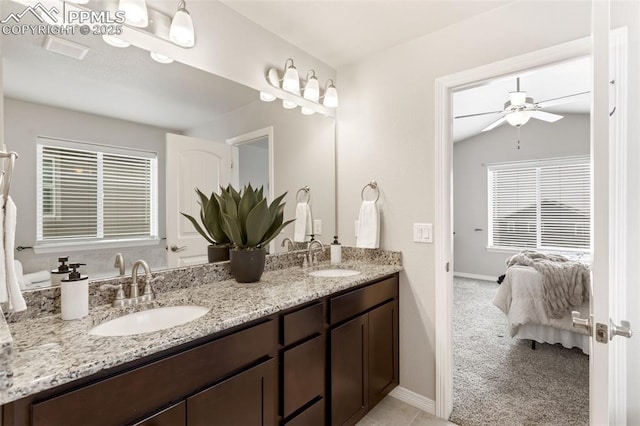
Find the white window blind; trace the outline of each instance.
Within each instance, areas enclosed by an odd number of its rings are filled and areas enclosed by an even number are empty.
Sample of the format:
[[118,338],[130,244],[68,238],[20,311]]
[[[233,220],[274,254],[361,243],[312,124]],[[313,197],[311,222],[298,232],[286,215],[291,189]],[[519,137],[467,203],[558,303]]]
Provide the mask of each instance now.
[[154,153],[38,137],[37,152],[37,243],[43,244],[71,242],[92,242],[157,238],[157,157]]
[[565,250],[588,251],[590,247],[590,163],[588,157],[573,157],[538,161],[534,163],[505,163],[488,167],[489,206],[489,247],[498,248],[534,248],[552,250]]

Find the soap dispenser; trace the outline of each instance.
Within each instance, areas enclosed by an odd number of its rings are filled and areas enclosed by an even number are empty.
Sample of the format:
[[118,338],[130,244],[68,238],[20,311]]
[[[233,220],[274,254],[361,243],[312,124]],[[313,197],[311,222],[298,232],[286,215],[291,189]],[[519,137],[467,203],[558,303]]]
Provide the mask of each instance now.
[[68,278],[69,272],[69,266],[65,263],[69,261],[69,257],[61,257],[57,259],[60,264],[57,269],[51,270],[51,282],[52,286],[61,286],[61,280]]
[[77,263],[67,265],[73,270],[69,274],[68,278],[61,280],[61,311],[63,320],[71,320],[83,318],[88,315],[88,276],[83,277],[77,269],[86,264]]
[[338,235],[334,236],[334,240],[331,245],[330,250],[330,263],[333,264],[337,264],[341,263],[342,260],[341,245],[338,241]]

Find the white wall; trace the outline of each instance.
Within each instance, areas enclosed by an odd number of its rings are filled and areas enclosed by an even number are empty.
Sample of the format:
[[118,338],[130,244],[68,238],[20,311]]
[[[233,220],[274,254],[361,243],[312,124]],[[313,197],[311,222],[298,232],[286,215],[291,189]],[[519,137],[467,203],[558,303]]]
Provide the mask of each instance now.
[[354,244],[353,223],[358,214],[360,189],[371,179],[377,179],[381,192],[380,206],[384,217],[381,241],[382,248],[402,251],[405,270],[401,275],[400,316],[400,385],[429,399],[435,398],[434,313],[434,245],[412,243],[412,222],[433,222],[435,217],[434,194],[434,80],[439,77],[583,37],[590,34],[590,2],[556,1],[552,2],[518,1],[389,49],[359,62],[339,69],[341,105],[339,111],[337,148],[339,228],[343,243]]
[[[15,202],[19,213],[16,234],[16,246],[34,246],[36,238],[36,137],[42,136],[123,147],[131,146],[133,140],[139,149],[158,153],[158,188],[159,236],[165,237],[165,133],[174,131],[140,124],[7,98],[4,101],[4,136],[8,148],[20,152],[20,157],[16,164],[11,190],[11,195]],[[123,253],[129,267],[136,259],[143,258],[154,268],[166,266],[164,240],[157,245],[144,248],[110,249],[93,250],[89,252],[68,250],[63,250],[58,253],[35,255],[31,249],[16,253],[16,258],[22,262],[26,273],[57,267],[57,257],[70,254],[75,262],[88,263],[84,270],[90,274],[113,272],[113,255],[118,251]]]
[[[520,149],[517,149],[517,129],[508,125],[501,126],[489,132],[485,132],[454,144],[453,154],[454,216],[454,272],[482,275],[496,277],[504,273],[506,259],[518,251],[506,252],[487,251],[488,233],[487,169],[483,164],[490,163],[529,160],[590,154],[590,119],[588,114],[563,114],[564,118],[555,123],[548,123],[531,119],[520,131]],[[480,228],[483,232],[475,232],[474,228]]]
[[[318,115],[303,116],[298,109],[292,110],[284,109],[279,101],[268,103],[258,101],[220,117],[215,120],[200,127],[188,130],[185,134],[189,136],[223,142],[228,139],[273,125],[274,145],[274,187],[272,193],[276,197],[286,191],[285,220],[295,219],[296,192],[307,184],[310,188],[312,199],[311,203],[313,218],[322,220],[322,234],[317,238],[326,244],[331,242],[335,227],[335,140],[334,119]],[[294,227],[291,223],[275,240],[277,251],[284,236],[292,239]]]

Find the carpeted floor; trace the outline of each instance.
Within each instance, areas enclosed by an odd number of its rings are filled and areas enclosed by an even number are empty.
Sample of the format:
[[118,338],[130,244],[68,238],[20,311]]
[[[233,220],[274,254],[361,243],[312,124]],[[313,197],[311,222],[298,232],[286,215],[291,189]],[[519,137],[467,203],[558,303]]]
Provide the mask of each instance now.
[[530,341],[522,341],[509,337],[506,318],[492,303],[498,284],[494,282],[454,278],[454,406],[450,420],[462,426],[489,425],[568,425],[575,426],[588,424],[588,357],[578,349],[566,349],[559,345],[537,344],[535,351],[530,349]]

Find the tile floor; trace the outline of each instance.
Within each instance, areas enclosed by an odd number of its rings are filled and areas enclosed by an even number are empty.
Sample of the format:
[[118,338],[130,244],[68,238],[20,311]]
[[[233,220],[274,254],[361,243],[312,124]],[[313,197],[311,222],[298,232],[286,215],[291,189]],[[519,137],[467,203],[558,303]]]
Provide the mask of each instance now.
[[387,396],[360,421],[356,426],[455,426],[455,424],[438,418],[419,409],[390,396]]

